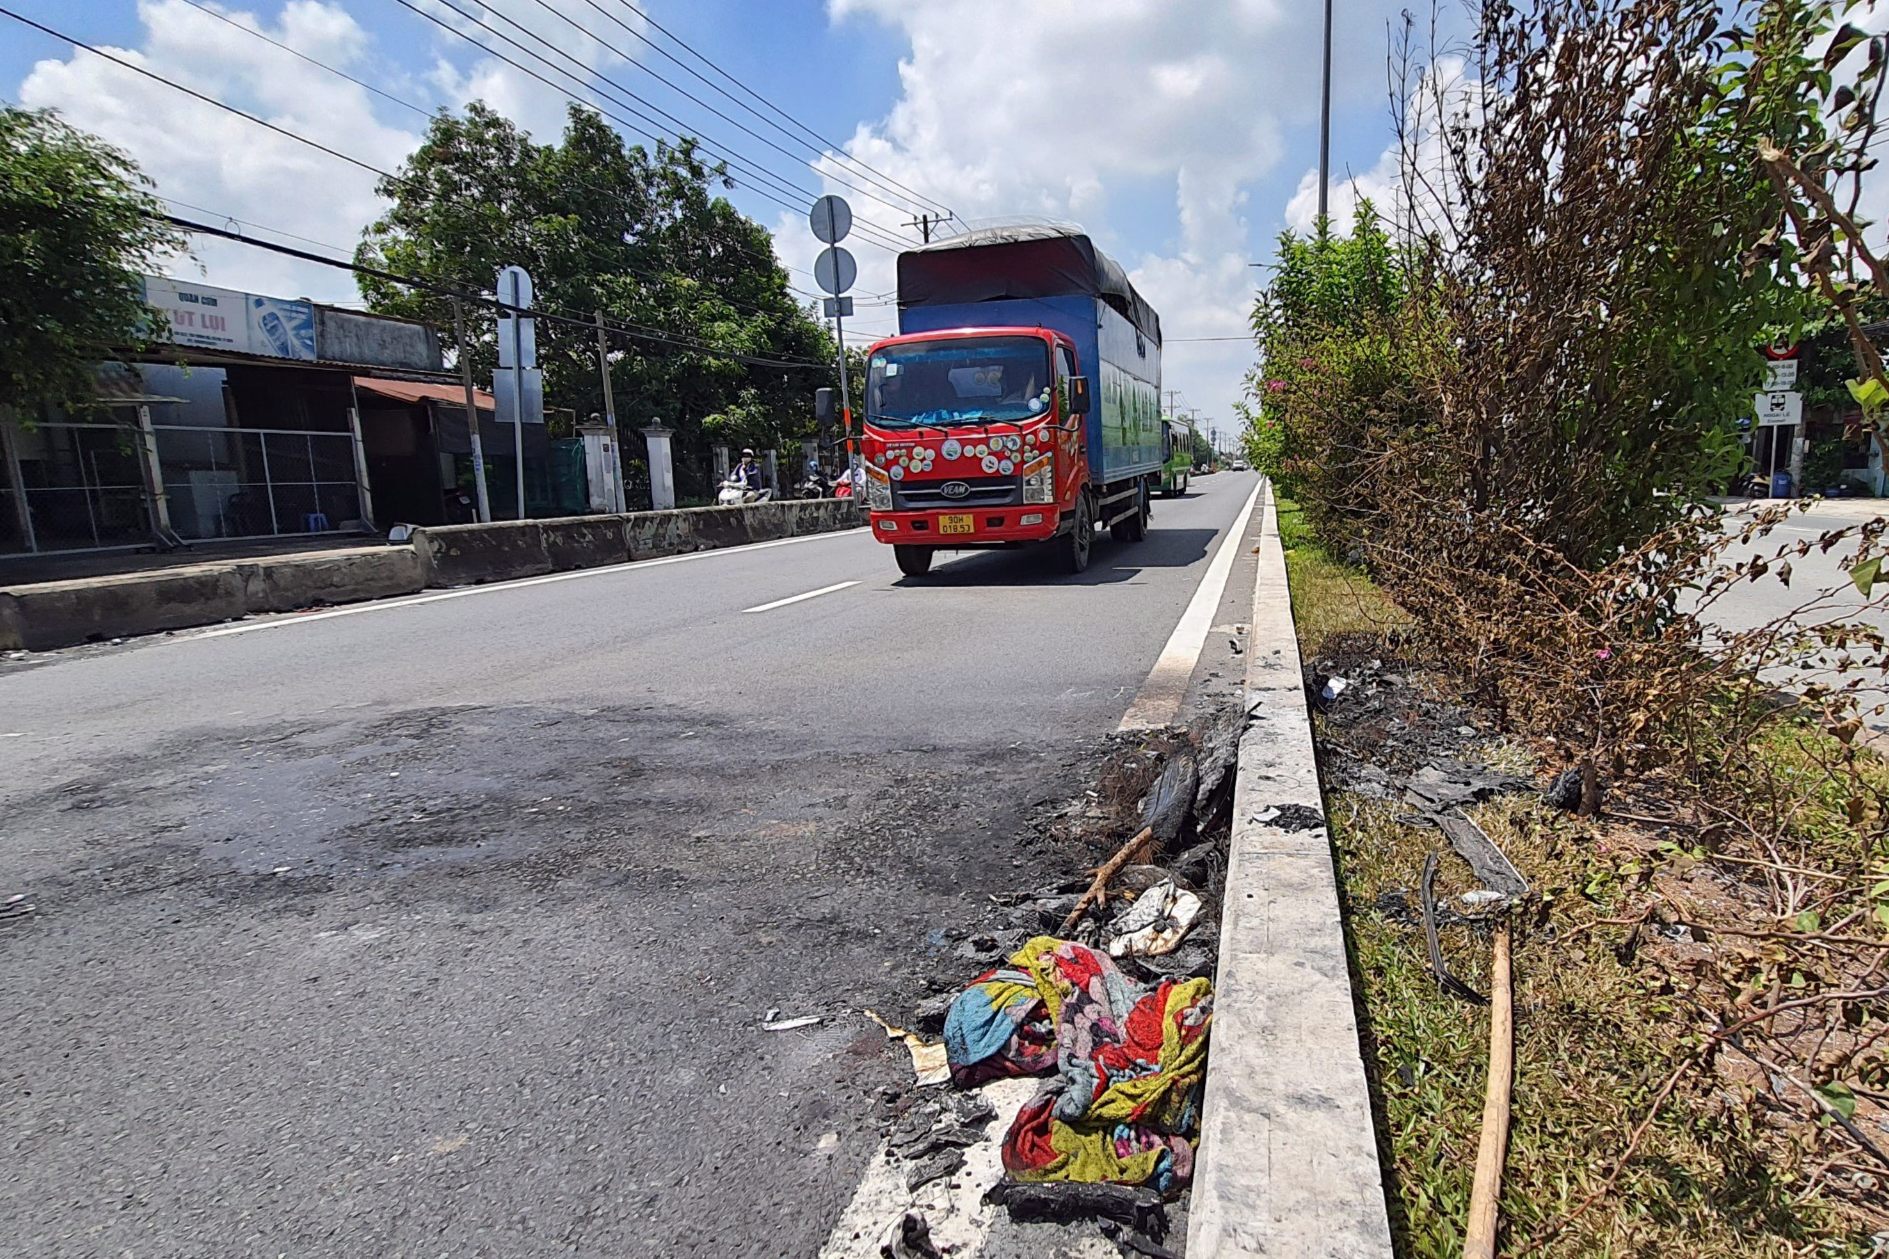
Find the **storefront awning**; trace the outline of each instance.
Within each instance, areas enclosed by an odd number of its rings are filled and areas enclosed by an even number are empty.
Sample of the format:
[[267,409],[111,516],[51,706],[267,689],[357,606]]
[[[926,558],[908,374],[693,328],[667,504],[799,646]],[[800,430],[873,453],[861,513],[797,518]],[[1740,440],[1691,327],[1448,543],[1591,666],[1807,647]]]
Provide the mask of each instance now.
[[[357,376],[352,379],[357,390],[392,400],[409,404],[436,402],[464,411],[465,393],[463,386],[458,386],[372,377]],[[475,405],[481,410],[496,411],[495,398],[490,393],[474,390]]]

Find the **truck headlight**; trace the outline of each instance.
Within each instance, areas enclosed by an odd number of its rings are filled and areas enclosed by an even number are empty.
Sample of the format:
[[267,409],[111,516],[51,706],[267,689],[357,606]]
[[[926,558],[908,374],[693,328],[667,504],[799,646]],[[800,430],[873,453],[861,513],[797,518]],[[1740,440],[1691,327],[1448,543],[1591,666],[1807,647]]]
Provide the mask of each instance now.
[[1046,504],[1054,502],[1054,473],[1053,460],[1047,457],[1026,473],[1023,486],[1023,501],[1027,504]]
[[868,504],[869,510],[882,511],[890,511],[893,506],[890,484],[882,470],[868,466],[866,479]]

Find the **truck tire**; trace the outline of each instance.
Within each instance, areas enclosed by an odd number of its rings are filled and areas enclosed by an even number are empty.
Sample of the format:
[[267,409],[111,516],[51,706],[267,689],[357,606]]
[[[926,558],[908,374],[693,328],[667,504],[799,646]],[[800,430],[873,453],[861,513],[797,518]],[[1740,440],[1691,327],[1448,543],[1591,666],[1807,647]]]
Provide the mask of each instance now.
[[1089,565],[1095,532],[1093,508],[1089,494],[1085,491],[1079,495],[1073,526],[1070,532],[1057,540],[1061,561],[1072,574],[1082,574]]
[[1142,481],[1137,490],[1136,510],[1133,515],[1112,525],[1110,530],[1113,540],[1125,543],[1140,542],[1147,537],[1151,508],[1148,482]]
[[893,549],[896,563],[903,574],[910,577],[922,577],[929,573],[932,564],[935,548],[923,546],[905,545],[894,545]]
[[1161,495],[1165,498],[1177,498],[1185,493],[1185,484],[1178,474],[1173,474],[1164,480]]

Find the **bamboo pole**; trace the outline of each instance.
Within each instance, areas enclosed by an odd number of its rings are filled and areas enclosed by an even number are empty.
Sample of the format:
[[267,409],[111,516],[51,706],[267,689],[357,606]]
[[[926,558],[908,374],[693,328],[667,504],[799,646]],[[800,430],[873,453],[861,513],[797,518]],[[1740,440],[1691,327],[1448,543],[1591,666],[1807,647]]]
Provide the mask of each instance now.
[[1491,1021],[1489,1067],[1482,1126],[1463,1254],[1465,1259],[1494,1259],[1501,1185],[1508,1138],[1513,1069],[1513,1022],[1509,925],[1502,923],[1494,932],[1491,984]]

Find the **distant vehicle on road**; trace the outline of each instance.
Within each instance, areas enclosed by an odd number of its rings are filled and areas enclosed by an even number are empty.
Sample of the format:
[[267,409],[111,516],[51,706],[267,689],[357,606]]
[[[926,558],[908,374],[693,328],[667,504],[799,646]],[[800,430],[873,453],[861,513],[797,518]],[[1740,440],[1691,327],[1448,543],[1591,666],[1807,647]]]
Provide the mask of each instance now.
[[868,354],[863,433],[867,502],[874,537],[893,546],[898,565],[909,577],[928,573],[936,551],[1048,543],[1071,573],[1087,568],[1096,526],[1105,525],[1119,542],[1145,538],[1152,496],[1167,461],[1160,416],[1161,334],[1158,317],[1119,268],[1075,227],[1030,226],[978,230],[901,254],[898,263],[899,335],[874,343]]
[[1195,429],[1190,421],[1175,419],[1163,420],[1163,442],[1166,453],[1161,489],[1164,497],[1177,497],[1185,494],[1193,472],[1195,440]]

